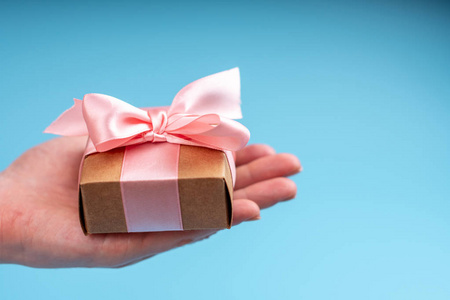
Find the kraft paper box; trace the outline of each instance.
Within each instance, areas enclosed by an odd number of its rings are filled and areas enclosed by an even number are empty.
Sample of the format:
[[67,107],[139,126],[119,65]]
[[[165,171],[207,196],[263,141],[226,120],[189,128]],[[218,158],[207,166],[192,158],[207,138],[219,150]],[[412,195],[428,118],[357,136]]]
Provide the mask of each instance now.
[[[200,147],[163,143],[147,144],[119,148],[107,152],[91,154],[85,158],[82,169],[80,183],[81,221],[87,233],[131,232],[230,228],[232,213],[232,181],[230,169],[226,154],[221,151]],[[165,163],[174,159],[179,162],[172,170],[168,169]],[[164,169],[157,178],[153,178],[153,169]]]
[[75,104],[56,119],[44,132],[68,136],[89,136],[86,148],[80,167],[79,185],[80,215],[81,224],[85,233],[139,232],[230,228],[232,217],[232,193],[235,180],[235,167],[232,152],[243,148],[249,140],[249,130],[233,119],[242,118],[240,107],[240,86],[239,69],[233,69],[207,76],[188,85],[179,91],[169,107],[137,108],[116,98],[100,94],[86,94],[82,100],[74,99]]

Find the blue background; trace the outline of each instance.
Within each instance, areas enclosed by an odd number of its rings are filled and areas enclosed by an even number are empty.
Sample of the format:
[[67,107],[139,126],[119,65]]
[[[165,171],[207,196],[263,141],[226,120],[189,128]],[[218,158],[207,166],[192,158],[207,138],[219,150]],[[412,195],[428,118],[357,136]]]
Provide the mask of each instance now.
[[217,234],[206,241],[176,249],[125,269],[36,269],[12,265],[0,265],[0,299],[9,299],[236,299],[450,299],[450,135],[450,5],[443,1],[291,1],[215,2],[210,1],[150,2],[40,2],[3,1],[0,5],[0,138],[1,148],[0,169],[4,169],[25,150],[53,137],[42,133],[43,129],[72,103],[72,98],[93,92],[110,94],[138,106],[167,105],[179,89],[195,79],[237,66],[241,68],[244,123],[252,132],[251,143],[270,143],[280,152],[292,152],[301,159],[305,172],[293,177],[300,190],[296,199],[263,211],[262,220],[245,224]]

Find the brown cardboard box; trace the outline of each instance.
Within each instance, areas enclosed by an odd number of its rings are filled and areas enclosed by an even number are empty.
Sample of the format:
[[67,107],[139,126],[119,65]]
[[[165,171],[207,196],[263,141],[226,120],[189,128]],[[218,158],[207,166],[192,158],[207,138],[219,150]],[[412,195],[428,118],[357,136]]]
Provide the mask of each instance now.
[[[180,145],[178,165],[178,191],[182,222],[182,230],[205,229],[215,229],[230,228],[232,219],[232,194],[233,188],[230,168],[226,155],[221,151],[200,147]],[[96,233],[128,232],[126,217],[121,190],[121,180],[122,164],[126,148],[122,147],[107,152],[88,155],[83,162],[80,180],[80,218],[83,229],[87,234]],[[164,186],[164,180],[152,183],[157,188]],[[139,231],[154,231],[145,229]]]

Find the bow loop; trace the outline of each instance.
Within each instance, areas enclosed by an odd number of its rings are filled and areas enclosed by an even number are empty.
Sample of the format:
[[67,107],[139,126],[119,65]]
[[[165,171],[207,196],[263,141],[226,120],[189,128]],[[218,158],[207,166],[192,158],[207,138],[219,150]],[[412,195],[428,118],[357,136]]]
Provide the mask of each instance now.
[[137,108],[125,102],[110,96],[99,94],[87,94],[82,101],[76,99],[73,107],[66,111],[45,130],[44,132],[70,136],[77,135],[88,135],[97,152],[103,152],[119,147],[148,142],[166,142],[207,147],[223,150],[238,150],[245,146],[249,139],[249,131],[241,124],[230,119],[241,118],[240,97],[239,70],[236,68],[205,77],[190,84],[181,90],[175,97],[170,107],[160,107],[145,109]]

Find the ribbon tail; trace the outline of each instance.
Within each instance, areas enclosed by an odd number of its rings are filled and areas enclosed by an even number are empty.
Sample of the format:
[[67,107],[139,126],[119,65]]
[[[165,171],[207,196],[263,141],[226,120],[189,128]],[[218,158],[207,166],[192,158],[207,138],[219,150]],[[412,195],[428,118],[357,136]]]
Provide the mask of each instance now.
[[168,133],[166,137],[168,142],[173,143],[206,147],[214,149],[223,150],[236,151],[242,149],[248,142],[251,134],[245,126],[233,120],[224,118],[220,118],[220,124],[205,132],[196,134],[186,134],[181,130]]
[[81,136],[88,135],[88,131],[83,116],[82,108],[83,104],[81,100],[74,99],[74,105],[61,114],[58,118],[45,129],[44,133],[49,133],[66,136]]

